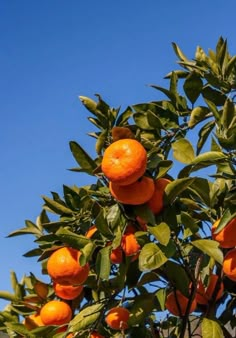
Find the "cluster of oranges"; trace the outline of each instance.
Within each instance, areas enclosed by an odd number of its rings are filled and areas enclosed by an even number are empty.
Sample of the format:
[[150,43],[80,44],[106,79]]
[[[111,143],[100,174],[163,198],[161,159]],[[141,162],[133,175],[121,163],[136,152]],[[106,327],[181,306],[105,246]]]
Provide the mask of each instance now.
[[102,171],[109,181],[109,187],[111,195],[120,203],[132,205],[140,205],[146,203],[153,212],[155,214],[161,211],[163,207],[163,196],[165,187],[170,181],[166,179],[161,179],[156,181],[152,178],[145,175],[147,167],[147,152],[141,143],[133,139],[121,139],[114,142],[105,150],[101,165]]
[[[66,301],[77,298],[83,292],[83,285],[88,277],[89,273],[89,265],[87,262],[84,266],[80,266],[79,259],[81,252],[70,247],[61,247],[52,253],[47,262],[47,271],[53,282],[53,288],[56,295],[62,299],[58,300],[50,300],[43,305],[38,313],[35,313],[25,318],[24,325],[30,330],[40,326],[46,326],[50,325],[61,326],[56,332],[62,332],[67,330],[67,326],[74,315],[70,306]],[[105,320],[108,326],[117,330],[124,330],[128,327],[129,311],[122,307],[114,307],[107,312]],[[35,287],[37,294],[42,296],[44,299],[47,297],[48,289],[46,284],[36,282]],[[98,331],[91,331],[89,337],[92,338],[104,338]],[[69,333],[66,338],[72,338],[73,334]],[[90,230],[90,235],[94,231],[95,227]]]
[[217,233],[215,233],[217,227],[220,221],[220,219],[219,219],[213,224],[212,229],[212,238],[217,241],[219,242],[220,247],[224,248],[225,249],[229,249],[229,250],[225,255],[223,262],[223,271],[226,276],[230,279],[234,281],[236,281],[236,218],[233,218],[222,230]]

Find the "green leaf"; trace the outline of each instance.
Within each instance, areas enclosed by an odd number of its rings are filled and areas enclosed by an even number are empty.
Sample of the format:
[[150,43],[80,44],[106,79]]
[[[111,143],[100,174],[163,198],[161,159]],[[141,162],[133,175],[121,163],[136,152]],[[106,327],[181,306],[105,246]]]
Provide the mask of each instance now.
[[91,327],[89,326],[94,325],[99,318],[101,314],[101,312],[104,306],[103,304],[93,304],[95,305],[88,306],[80,311],[70,322],[69,325],[69,332],[81,331],[85,329]]
[[44,200],[47,207],[51,210],[57,214],[62,215],[66,214],[68,215],[72,215],[73,213],[73,211],[62,204],[57,202],[54,200],[45,196],[42,196],[43,200]]
[[134,302],[132,305],[130,312],[130,317],[128,321],[128,326],[133,326],[141,323],[146,319],[150,312],[154,309],[155,305],[155,295],[153,294],[144,294],[135,297]]
[[203,82],[199,75],[194,72],[191,72],[187,77],[184,83],[184,85],[183,87],[186,94],[186,95],[192,104],[194,104],[201,92],[203,86]]
[[198,132],[199,138],[197,144],[197,154],[198,156],[208,138],[213,129],[214,129],[215,125],[215,121],[214,120],[206,123],[199,131],[199,134]]
[[207,318],[203,318],[201,325],[202,337],[203,338],[223,338],[225,337],[221,328],[219,324],[215,321],[211,320]]
[[175,52],[175,53],[180,60],[185,62],[189,61],[188,59],[181,50],[176,43],[172,42],[172,46]]
[[220,115],[218,110],[216,106],[212,101],[205,99],[205,101],[207,104],[210,110],[213,114],[215,118],[217,124],[220,120]]
[[110,246],[109,246],[102,248],[99,252],[97,256],[96,263],[96,270],[98,275],[100,279],[107,280],[109,279],[110,271],[111,267],[110,256],[110,250],[111,250]]
[[236,218],[236,211],[234,210],[230,210],[232,209],[227,208],[224,212],[217,227],[214,232],[216,234],[220,232],[232,219]]
[[139,258],[139,269],[142,271],[153,270],[158,268],[164,264],[167,260],[167,258],[160,249],[155,243],[149,243],[144,245],[140,253]]
[[225,95],[220,91],[213,89],[211,86],[207,85],[202,89],[202,94],[205,99],[210,101],[214,103],[217,106],[223,106],[225,101],[227,98],[227,96]]
[[79,249],[81,249],[87,245],[90,241],[89,239],[84,236],[80,235],[77,234],[69,230],[62,227],[56,232],[56,235],[60,241],[61,240],[64,243],[68,244],[73,247]]
[[190,177],[186,178],[177,179],[173,181],[166,186],[165,191],[164,200],[166,205],[172,203],[175,199],[177,197],[189,186],[194,182],[195,178],[188,178]]
[[210,112],[209,108],[208,108],[204,106],[198,106],[193,109],[190,115],[190,118],[188,124],[189,127],[192,128],[197,124],[202,121],[206,118],[207,114],[211,113]]
[[223,254],[221,250],[219,248],[219,243],[213,240],[205,239],[199,239],[201,240],[196,240],[191,242],[192,245],[200,250],[204,253],[211,257],[216,261],[221,264],[222,264],[223,260]]
[[191,163],[194,159],[195,157],[194,153],[194,149],[192,145],[187,139],[183,138],[182,138],[172,143],[173,155],[175,159],[182,163],[187,164]]
[[208,180],[203,178],[198,177],[197,176],[195,180],[192,184],[191,187],[187,188],[200,198],[201,202],[205,203],[206,205],[210,207],[211,202],[210,199],[210,184]]
[[11,293],[7,291],[0,291],[0,298],[3,299],[10,301],[17,301],[17,299],[16,295]]
[[80,166],[83,171],[91,175],[93,174],[93,172],[97,166],[96,164],[83,148],[77,143],[75,141],[71,141],[70,144],[70,148],[73,155],[76,161]]
[[161,244],[165,246],[169,243],[171,233],[170,228],[165,222],[161,222],[161,223],[153,227],[149,226],[148,229],[148,230],[160,243]]
[[189,284],[190,282],[186,272],[182,266],[172,261],[168,261],[165,265],[165,270],[164,270],[167,277],[172,286],[177,288],[181,293],[187,297],[189,296]]
[[93,100],[87,97],[83,96],[79,96],[80,101],[81,101],[86,108],[92,113],[95,114],[97,109],[97,102],[96,102]]
[[223,111],[221,116],[221,120],[220,121],[223,127],[226,129],[230,126],[232,120],[235,115],[235,104],[229,99],[227,99],[223,107]]
[[162,311],[166,310],[165,309],[166,293],[166,289],[162,288],[164,289],[159,289],[156,293],[155,295],[159,304],[161,312]]

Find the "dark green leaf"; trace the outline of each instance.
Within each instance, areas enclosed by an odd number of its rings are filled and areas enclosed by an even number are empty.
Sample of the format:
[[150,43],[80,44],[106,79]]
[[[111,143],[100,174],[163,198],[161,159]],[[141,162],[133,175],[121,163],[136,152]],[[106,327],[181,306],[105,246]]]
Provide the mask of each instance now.
[[183,87],[186,94],[186,95],[192,104],[194,104],[201,92],[203,86],[203,82],[199,75],[197,73],[193,72],[187,76],[187,77],[184,83],[184,85]]
[[70,321],[69,326],[69,332],[76,332],[81,331],[89,327],[95,323],[99,318],[101,316],[101,312],[103,309],[104,305],[102,304],[93,304],[95,305],[88,306],[83,309]]
[[89,243],[90,241],[89,239],[81,235],[77,235],[77,234],[62,227],[56,232],[56,235],[60,241],[61,240],[64,243],[68,244],[73,247],[79,249],[81,249]]
[[100,279],[104,280],[108,280],[109,278],[111,266],[110,257],[110,250],[111,250],[109,246],[102,248],[99,252],[97,256],[96,263],[96,270],[98,275]]
[[182,179],[177,179],[168,184],[165,189],[165,203],[166,205],[172,203],[175,199],[177,197],[189,186],[194,182],[195,178],[180,178]]
[[54,212],[60,215],[65,215],[63,214],[72,215],[73,213],[73,211],[62,204],[57,202],[52,199],[49,198],[45,196],[42,196],[43,200],[44,200],[47,207]]
[[94,171],[97,166],[96,163],[92,159],[82,147],[74,141],[71,141],[70,144],[70,148],[73,155],[76,161],[80,166],[82,170],[91,175],[93,174],[93,169]]

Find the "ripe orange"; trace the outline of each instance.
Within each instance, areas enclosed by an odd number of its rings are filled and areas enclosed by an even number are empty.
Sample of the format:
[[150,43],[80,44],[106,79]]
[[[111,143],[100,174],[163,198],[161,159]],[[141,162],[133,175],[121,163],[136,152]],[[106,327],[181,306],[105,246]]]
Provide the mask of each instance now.
[[62,285],[58,283],[54,282],[53,284],[53,288],[56,295],[61,298],[67,300],[72,300],[76,298],[80,295],[83,290],[83,286],[81,285],[76,286],[70,285]]
[[136,239],[136,238],[134,234],[130,232],[131,233],[127,233],[122,236],[121,245],[122,248],[126,256],[130,256],[135,255],[140,251],[140,246]]
[[117,184],[122,185],[128,185],[133,183],[139,179],[146,171],[147,159],[147,154],[145,149],[141,143],[136,140],[132,139],[121,139],[114,142],[105,150],[101,165],[102,170],[105,176],[111,181]]
[[53,300],[45,304],[41,309],[40,314],[42,321],[45,325],[61,325],[69,323],[72,317],[72,311],[69,305],[63,301]]
[[155,214],[157,214],[162,211],[162,210],[164,206],[164,191],[166,186],[171,182],[169,179],[165,178],[160,178],[156,180],[155,181],[155,189],[153,194],[147,203],[147,204],[151,211]]
[[120,307],[115,307],[111,309],[110,309],[107,314],[105,318],[105,320],[108,326],[113,329],[118,330],[124,330],[128,328],[128,323],[127,323],[129,319],[130,313],[126,308]]
[[[176,292],[173,291],[168,294],[165,305],[167,310],[171,313],[176,316],[184,316],[186,312],[188,304],[189,299],[182,294],[179,290],[174,291]],[[197,304],[196,299],[194,299],[191,305],[189,313],[194,312],[197,306]]]
[[118,246],[118,247],[112,250],[110,255],[110,259],[113,264],[120,264],[122,262],[123,258],[123,254],[121,246]]
[[[197,303],[203,305],[207,305],[212,298],[214,291],[216,287],[217,281],[219,277],[218,275],[212,274],[209,279],[209,281],[206,289],[205,289],[201,279],[200,281],[199,281],[197,289],[196,298]],[[215,300],[217,300],[221,298],[223,294],[224,289],[224,285],[223,282],[220,282],[220,284],[219,289],[215,298]]]
[[137,205],[143,204],[147,202],[152,196],[154,192],[154,182],[152,178],[147,177],[143,176],[142,178],[135,182],[129,185],[123,186],[117,184],[113,182],[109,182],[109,188],[112,195],[116,200],[124,204]]
[[48,285],[42,282],[38,281],[34,284],[34,290],[39,297],[43,299],[46,299],[48,294]]
[[97,332],[95,331],[94,331],[90,334],[90,338],[104,338],[104,336],[103,336]]
[[224,258],[223,263],[223,271],[228,278],[234,281],[236,281],[236,248],[229,251],[228,251]]
[[220,221],[220,219],[219,219],[213,224],[212,229],[212,238],[217,241],[218,241],[221,247],[224,248],[231,248],[236,246],[236,218],[234,218],[219,232],[215,234],[214,232],[218,225]]
[[48,273],[52,279],[54,281],[60,284],[65,285],[73,285],[80,284],[84,283],[88,276],[89,272],[89,264],[81,266],[79,262],[79,258],[81,254],[81,252],[75,249],[68,247],[62,247],[52,253],[48,260],[47,265],[47,269]]
[[43,323],[40,315],[36,313],[28,316],[27,316],[23,322],[23,323],[28,330],[32,330],[40,326],[44,326],[44,323]]
[[92,225],[87,232],[85,236],[85,237],[90,239],[90,237],[91,239],[96,232],[97,232],[97,228],[96,225]]

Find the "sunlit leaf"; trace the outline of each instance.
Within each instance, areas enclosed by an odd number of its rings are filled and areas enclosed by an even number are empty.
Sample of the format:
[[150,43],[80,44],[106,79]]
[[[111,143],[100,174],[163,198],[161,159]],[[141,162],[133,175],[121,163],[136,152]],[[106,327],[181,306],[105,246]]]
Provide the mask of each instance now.
[[204,318],[201,324],[202,336],[202,338],[223,338],[225,337],[222,330],[220,326],[216,321],[206,318]]
[[220,249],[219,247],[219,243],[217,241],[206,239],[200,239],[198,240],[192,241],[191,244],[203,252],[211,257],[216,261],[221,264],[222,264],[223,260],[223,253]]
[[192,145],[187,139],[182,138],[172,143],[173,155],[175,159],[182,163],[188,164],[192,162],[194,159],[195,158],[193,146]]
[[158,268],[164,264],[167,260],[167,258],[163,253],[159,247],[154,243],[149,243],[144,245],[140,253],[139,258],[139,269],[142,271],[153,270]]

